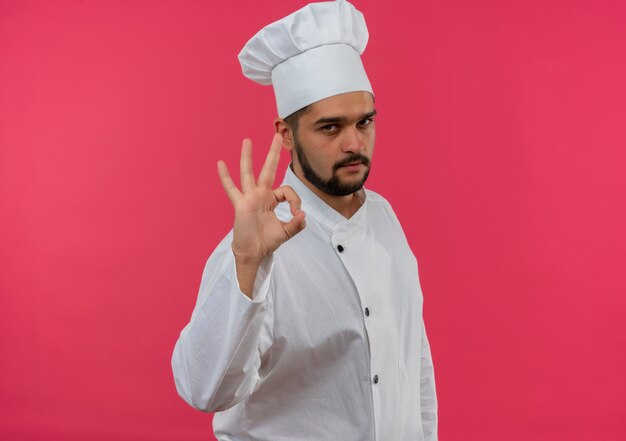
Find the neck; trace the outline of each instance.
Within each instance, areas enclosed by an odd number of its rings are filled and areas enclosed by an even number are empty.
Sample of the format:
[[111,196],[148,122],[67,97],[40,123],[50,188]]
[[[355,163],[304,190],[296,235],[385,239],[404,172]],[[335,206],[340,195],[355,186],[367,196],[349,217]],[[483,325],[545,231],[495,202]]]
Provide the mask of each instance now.
[[349,220],[359,209],[364,201],[364,191],[362,188],[356,192],[345,196],[336,196],[328,194],[320,190],[305,178],[300,167],[294,164],[293,170],[295,175],[317,196],[328,205],[340,214]]

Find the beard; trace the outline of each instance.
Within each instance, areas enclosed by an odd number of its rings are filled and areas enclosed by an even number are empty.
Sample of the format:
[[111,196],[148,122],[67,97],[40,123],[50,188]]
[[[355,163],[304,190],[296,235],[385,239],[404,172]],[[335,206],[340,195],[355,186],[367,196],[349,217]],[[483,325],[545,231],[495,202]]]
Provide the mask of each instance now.
[[[327,194],[334,196],[347,196],[361,189],[369,176],[370,168],[370,159],[358,153],[353,153],[349,156],[333,165],[333,173],[331,179],[324,179],[313,169],[296,136],[294,136],[294,149],[303,172],[304,177],[319,190]],[[348,183],[342,182],[336,172],[340,168],[344,166],[356,162],[361,162],[366,168],[364,175],[359,181]]]

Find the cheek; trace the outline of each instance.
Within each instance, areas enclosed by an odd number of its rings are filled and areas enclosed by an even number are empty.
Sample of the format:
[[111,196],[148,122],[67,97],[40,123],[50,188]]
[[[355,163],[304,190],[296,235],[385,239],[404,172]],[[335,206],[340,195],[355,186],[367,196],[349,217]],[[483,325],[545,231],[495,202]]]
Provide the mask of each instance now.
[[310,162],[321,168],[330,166],[331,167],[337,159],[336,150],[331,142],[330,144],[327,139],[315,139],[316,142],[311,144],[309,149],[307,149],[308,157]]
[[367,140],[369,147],[370,145],[370,150],[373,150],[375,142],[376,134],[376,132],[374,128],[373,127],[369,133],[368,132]]
[[305,133],[306,141],[300,140],[302,144],[306,143],[306,147],[304,147],[304,152],[310,165],[317,174],[323,178],[328,179],[333,176],[333,167],[335,163],[342,159],[343,155],[340,146],[340,140],[316,133]]
[[329,178],[333,173],[333,167],[336,162],[340,159],[333,155],[330,155],[326,152],[322,152],[317,159],[317,165],[319,174],[325,177]]

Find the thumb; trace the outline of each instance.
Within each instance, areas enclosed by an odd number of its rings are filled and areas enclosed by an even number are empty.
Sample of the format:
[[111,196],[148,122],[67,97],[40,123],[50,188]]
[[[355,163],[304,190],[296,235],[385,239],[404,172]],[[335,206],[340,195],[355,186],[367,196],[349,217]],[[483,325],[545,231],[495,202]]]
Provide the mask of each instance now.
[[305,217],[305,213],[303,211],[299,210],[289,222],[282,222],[284,231],[287,235],[287,240],[291,238],[304,229],[306,225]]

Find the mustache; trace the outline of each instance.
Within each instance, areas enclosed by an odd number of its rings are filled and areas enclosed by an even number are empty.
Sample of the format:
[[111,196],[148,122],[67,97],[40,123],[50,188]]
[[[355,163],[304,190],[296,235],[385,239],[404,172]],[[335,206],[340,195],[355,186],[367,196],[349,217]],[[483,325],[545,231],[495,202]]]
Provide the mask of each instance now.
[[370,159],[361,154],[354,153],[342,160],[334,164],[333,169],[334,172],[340,168],[347,165],[352,163],[359,162],[363,163],[366,167],[370,167]]

